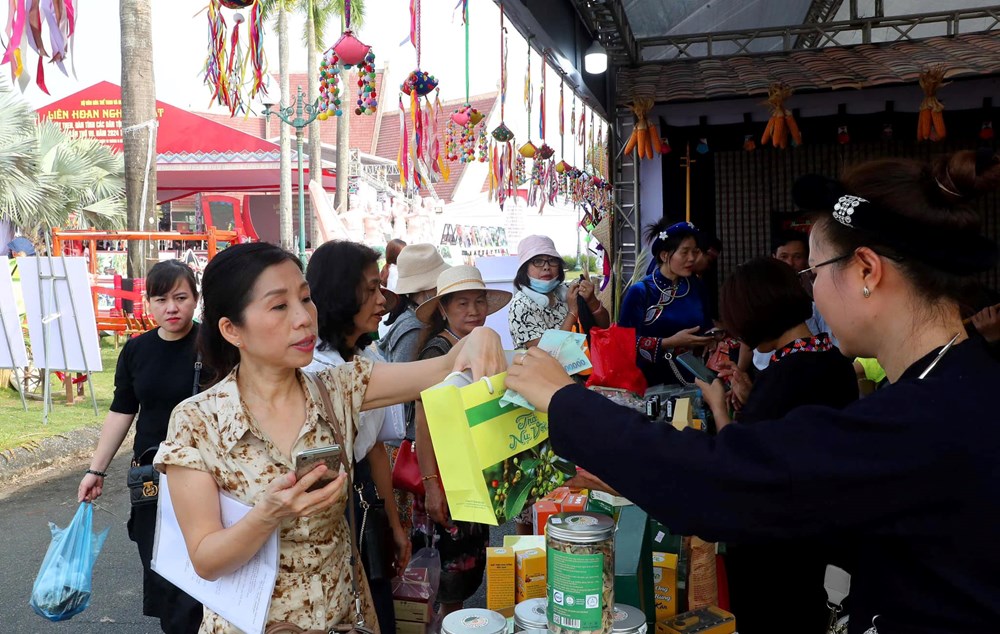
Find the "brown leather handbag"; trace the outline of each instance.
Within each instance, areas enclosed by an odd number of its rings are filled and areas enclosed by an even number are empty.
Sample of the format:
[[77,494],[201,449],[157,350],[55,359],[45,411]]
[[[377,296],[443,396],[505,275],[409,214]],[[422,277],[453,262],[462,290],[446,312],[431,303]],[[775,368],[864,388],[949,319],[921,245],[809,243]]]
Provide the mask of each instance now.
[[[351,541],[351,554],[349,559],[351,584],[351,593],[354,603],[355,616],[353,622],[341,623],[329,629],[314,629],[306,630],[294,624],[287,622],[274,623],[265,628],[264,634],[374,634],[373,630],[367,627],[362,608],[362,599],[357,577],[358,559],[358,549],[356,541],[356,515],[353,501],[348,497],[347,501],[350,537]],[[346,449],[343,436],[339,429],[333,406],[326,388],[311,375],[306,372],[307,382],[311,392],[318,394],[323,403],[326,413],[324,417],[329,423],[334,435],[335,442]],[[347,492],[353,491],[353,473],[344,451],[341,455],[341,460],[348,477]]]

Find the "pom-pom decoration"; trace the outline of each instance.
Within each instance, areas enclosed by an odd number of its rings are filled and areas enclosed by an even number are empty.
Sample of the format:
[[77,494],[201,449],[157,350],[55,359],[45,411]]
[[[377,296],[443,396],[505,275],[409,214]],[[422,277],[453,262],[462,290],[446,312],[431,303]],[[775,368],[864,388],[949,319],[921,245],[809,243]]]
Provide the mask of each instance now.
[[[259,3],[255,0],[210,0],[207,12],[209,31],[209,49],[204,70],[204,82],[212,92],[212,100],[228,108],[231,115],[248,112],[250,101],[260,93],[266,93],[263,83],[266,70],[263,49],[263,22]],[[234,13],[232,35],[227,37],[228,28],[223,9],[244,9],[250,7],[249,19],[241,13]],[[244,49],[240,36],[241,24],[247,22],[248,50]]]
[[437,88],[439,83],[435,77],[424,71],[418,69],[411,72],[401,84],[401,90],[404,94],[409,95],[415,91],[419,97],[427,96]]
[[377,110],[378,98],[374,64],[375,56],[368,46],[368,51],[359,64],[346,64],[334,45],[324,53],[320,65],[320,113],[318,118],[325,120],[332,116],[343,116],[343,105],[340,84],[343,69],[356,65],[358,70],[357,89],[354,112],[359,115],[371,115]]
[[447,159],[453,161],[457,161],[461,163],[484,162],[488,160],[487,137],[485,126],[478,125],[484,121],[484,115],[474,108],[467,104],[453,112],[448,123],[447,136],[448,140]]
[[317,117],[324,121],[331,116],[342,116],[344,111],[340,85],[341,76],[346,68],[357,67],[358,72],[357,89],[354,111],[357,115],[371,115],[377,110],[378,98],[374,63],[375,57],[370,46],[365,44],[355,37],[351,29],[351,0],[344,0],[344,12],[345,30],[335,44],[324,52],[319,71],[320,79],[320,113]]
[[323,55],[320,65],[319,75],[320,109],[319,120],[325,120],[332,116],[342,116],[343,112],[342,108],[340,84],[339,78],[341,70],[336,53],[330,48]]

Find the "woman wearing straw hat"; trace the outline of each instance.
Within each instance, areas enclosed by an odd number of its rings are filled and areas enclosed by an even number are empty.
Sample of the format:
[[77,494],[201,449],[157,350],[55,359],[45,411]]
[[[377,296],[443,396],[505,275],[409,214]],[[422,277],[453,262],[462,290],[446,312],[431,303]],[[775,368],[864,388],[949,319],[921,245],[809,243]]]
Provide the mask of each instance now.
[[409,362],[415,360],[420,350],[418,346],[421,331],[425,325],[416,317],[416,310],[419,305],[436,294],[437,280],[438,276],[450,267],[443,259],[435,247],[430,244],[416,244],[405,246],[401,251],[396,262],[398,276],[394,290],[401,300],[398,306],[390,314],[386,323],[390,328],[381,339],[378,346],[382,355],[390,362]]
[[[435,542],[441,556],[442,567],[438,596],[443,616],[462,608],[463,602],[473,596],[482,582],[489,535],[488,525],[451,521],[423,408],[419,400],[415,407],[417,455],[427,497],[414,499],[412,539],[416,548]],[[427,325],[421,337],[420,360],[446,355],[452,347],[476,328],[484,325],[487,317],[503,308],[511,300],[511,293],[487,288],[478,269],[472,266],[456,266],[444,271],[437,279],[437,294],[420,305],[416,311],[417,317]]]

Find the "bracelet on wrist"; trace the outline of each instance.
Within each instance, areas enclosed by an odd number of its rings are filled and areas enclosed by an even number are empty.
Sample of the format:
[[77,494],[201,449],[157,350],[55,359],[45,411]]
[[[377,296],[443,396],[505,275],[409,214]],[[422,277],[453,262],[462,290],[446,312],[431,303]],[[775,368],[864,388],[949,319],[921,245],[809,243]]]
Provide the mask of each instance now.
[[422,481],[426,482],[432,479],[440,479],[440,476],[437,474],[430,474],[432,475],[427,475],[422,477]]
[[107,473],[103,471],[100,471],[91,469],[87,469],[85,473],[88,474],[97,476],[102,478],[106,478],[107,477]]

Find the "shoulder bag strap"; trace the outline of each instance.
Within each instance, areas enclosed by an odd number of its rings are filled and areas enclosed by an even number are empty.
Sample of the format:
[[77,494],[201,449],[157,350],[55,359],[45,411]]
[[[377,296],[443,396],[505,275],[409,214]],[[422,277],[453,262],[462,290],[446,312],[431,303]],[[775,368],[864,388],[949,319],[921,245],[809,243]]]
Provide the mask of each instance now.
[[192,391],[192,396],[197,395],[200,391],[200,381],[203,364],[202,363],[202,357],[200,352],[198,351],[194,365],[194,377]]
[[324,407],[325,417],[332,430],[335,441],[344,449],[341,453],[341,462],[347,474],[347,489],[348,493],[347,505],[351,546],[350,563],[351,591],[355,602],[356,618],[356,625],[361,627],[365,625],[362,608],[361,595],[356,576],[358,545],[356,539],[356,517],[355,508],[351,495],[353,488],[353,476],[351,466],[346,456],[347,448],[344,442],[344,437],[339,428],[338,420],[326,386],[314,376],[308,373],[304,373],[314,393],[318,393]]

